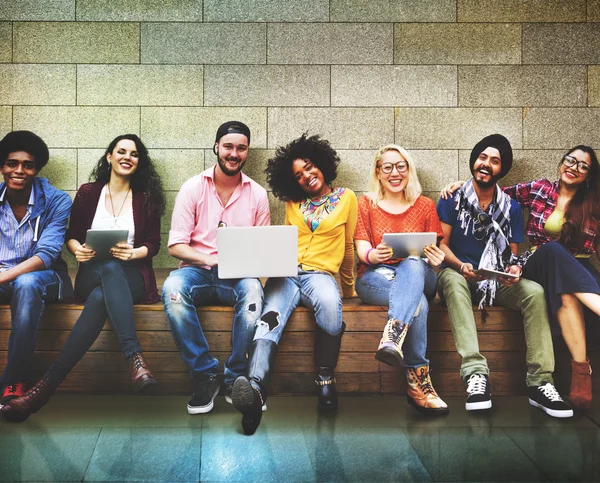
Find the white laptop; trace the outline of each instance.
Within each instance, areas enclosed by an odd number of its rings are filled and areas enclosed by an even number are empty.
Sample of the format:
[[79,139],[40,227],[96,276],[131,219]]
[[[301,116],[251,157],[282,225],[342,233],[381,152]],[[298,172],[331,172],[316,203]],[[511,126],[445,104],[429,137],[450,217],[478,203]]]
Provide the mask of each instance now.
[[222,227],[217,230],[218,264],[219,279],[278,277],[297,276],[298,270],[298,230],[296,226],[253,226],[251,227]]

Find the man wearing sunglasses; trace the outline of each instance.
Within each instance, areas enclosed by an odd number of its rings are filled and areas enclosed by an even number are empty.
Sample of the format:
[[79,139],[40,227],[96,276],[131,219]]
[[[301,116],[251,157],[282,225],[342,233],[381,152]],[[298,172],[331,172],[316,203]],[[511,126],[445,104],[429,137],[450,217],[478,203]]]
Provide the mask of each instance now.
[[[467,411],[491,409],[491,396],[490,371],[485,357],[480,353],[472,303],[475,299],[485,318],[485,307],[494,303],[522,312],[527,350],[527,384],[530,403],[554,417],[571,417],[574,413],[564,402],[553,385],[554,354],[543,288],[530,280],[520,278],[524,261],[517,257],[518,243],[524,241],[523,218],[519,204],[501,191],[496,182],[510,171],[513,160],[512,150],[508,140],[503,135],[495,134],[486,137],[476,144],[470,155],[470,169],[473,177],[448,199],[440,199],[437,209],[444,235],[441,246],[446,255],[443,268],[439,274],[439,292],[446,302],[456,347],[462,358],[461,377],[467,384],[467,396],[466,407]],[[509,274],[492,278],[479,274],[477,269],[487,269]]]

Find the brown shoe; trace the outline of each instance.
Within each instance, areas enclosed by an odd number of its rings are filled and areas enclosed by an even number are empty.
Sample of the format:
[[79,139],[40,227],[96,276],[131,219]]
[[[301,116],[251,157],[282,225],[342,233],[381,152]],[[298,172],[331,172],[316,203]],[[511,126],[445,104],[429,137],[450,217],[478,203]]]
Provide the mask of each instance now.
[[58,386],[50,383],[48,379],[42,379],[34,386],[22,396],[9,401],[0,409],[0,413],[8,422],[20,422],[24,421],[33,413],[35,413],[49,401]]
[[436,414],[447,414],[449,411],[447,404],[440,398],[433,387],[429,373],[429,365],[414,368],[406,368],[406,375],[408,383],[407,398],[408,402],[420,412]]
[[141,353],[137,352],[131,356],[129,363],[131,371],[131,379],[134,393],[137,394],[143,392],[151,385],[157,383],[153,375],[147,366],[145,361],[143,358]]
[[591,408],[592,402],[592,382],[591,378],[592,370],[588,359],[584,362],[576,362],[572,359],[572,376],[570,394],[569,398],[571,405],[574,409],[587,409]]

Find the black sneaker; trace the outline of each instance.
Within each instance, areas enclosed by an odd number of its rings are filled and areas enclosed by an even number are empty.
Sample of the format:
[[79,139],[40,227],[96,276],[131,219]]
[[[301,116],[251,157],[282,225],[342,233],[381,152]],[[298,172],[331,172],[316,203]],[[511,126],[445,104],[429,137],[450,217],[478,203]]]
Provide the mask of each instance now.
[[552,417],[561,418],[566,418],[573,417],[573,410],[565,403],[556,389],[551,383],[547,383],[541,386],[532,386],[528,387],[529,401],[532,406],[539,408]]
[[197,414],[206,413],[212,410],[214,406],[214,399],[219,391],[219,383],[216,375],[209,375],[205,374],[195,378],[195,385],[192,398],[188,402],[187,408],[189,414]]
[[465,407],[467,411],[480,410],[486,410],[492,408],[491,393],[491,385],[486,374],[476,373],[468,377],[467,384],[468,384],[467,391],[468,395]]

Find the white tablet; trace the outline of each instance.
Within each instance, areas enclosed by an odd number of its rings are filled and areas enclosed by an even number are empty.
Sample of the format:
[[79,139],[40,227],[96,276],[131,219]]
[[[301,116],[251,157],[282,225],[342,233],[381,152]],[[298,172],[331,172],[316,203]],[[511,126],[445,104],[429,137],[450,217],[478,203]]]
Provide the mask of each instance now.
[[387,233],[383,235],[382,241],[389,247],[393,249],[393,258],[405,258],[412,255],[415,256],[424,256],[423,250],[425,246],[431,245],[435,245],[437,240],[437,233],[433,232],[427,232],[423,233]]
[[496,281],[500,281],[501,277],[514,278],[518,278],[518,276],[516,275],[491,269],[480,268],[474,271],[477,275],[484,277],[482,278],[491,279]]
[[92,249],[97,253],[95,258],[101,260],[111,258],[110,249],[118,243],[128,241],[128,230],[120,229],[89,229],[87,231],[85,243],[86,247]]

